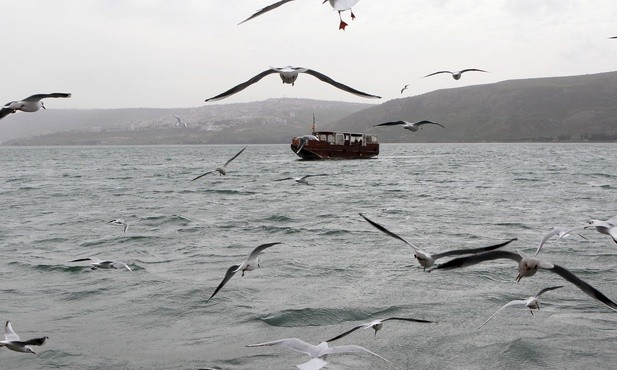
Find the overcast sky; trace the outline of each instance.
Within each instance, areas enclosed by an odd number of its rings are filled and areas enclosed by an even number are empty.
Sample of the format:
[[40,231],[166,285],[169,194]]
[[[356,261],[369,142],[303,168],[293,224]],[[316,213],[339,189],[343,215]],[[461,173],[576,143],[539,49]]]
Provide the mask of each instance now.
[[[320,0],[296,0],[243,24],[238,23],[273,0],[21,0],[1,2],[0,33],[4,45],[0,54],[0,104],[37,93],[72,92],[72,99],[47,99],[47,108],[110,108],[143,107],[178,108],[289,97],[360,102],[381,102],[440,89],[497,82],[502,80],[598,73],[617,70],[617,39],[607,39],[617,35],[617,0],[360,0],[353,9],[357,19],[352,22],[348,11],[342,17],[350,24],[345,31],[338,30],[338,14]],[[236,95],[216,103],[204,103],[205,99],[212,97],[272,66],[288,65],[311,68],[364,92],[382,96],[379,101],[360,98],[323,83],[309,75],[300,75],[294,86],[283,85],[277,75],[271,75]],[[440,70],[457,70],[470,67],[484,69],[491,73],[466,73],[459,82],[444,74],[426,78],[421,76]],[[410,83],[409,89],[401,96],[400,89]]]

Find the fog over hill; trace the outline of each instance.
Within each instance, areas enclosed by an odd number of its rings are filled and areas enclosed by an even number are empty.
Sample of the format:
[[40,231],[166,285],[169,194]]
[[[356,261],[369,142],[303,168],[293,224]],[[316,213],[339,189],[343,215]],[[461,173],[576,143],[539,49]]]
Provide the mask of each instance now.
[[[491,84],[440,90],[417,96],[392,100],[351,115],[334,123],[330,128],[374,133],[378,134],[382,142],[474,142],[497,141],[617,141],[617,72],[565,77],[512,80]],[[382,127],[372,127],[377,124],[392,121],[404,120],[414,122],[425,119],[444,124],[445,129],[435,125],[425,126],[417,132],[411,132],[398,126]]]
[[[145,108],[78,110],[55,110],[51,101],[48,110],[34,113],[19,112],[5,117],[0,123],[0,141],[5,145],[80,145],[115,144],[210,144],[233,143],[288,143],[292,137],[310,132],[313,113],[317,118],[317,129],[326,129],[373,133],[379,135],[381,142],[487,142],[522,141],[617,141],[617,71],[590,75],[503,81],[498,83],[439,90],[421,95],[391,100],[378,105],[301,99],[269,99],[261,102],[209,105],[195,108],[165,109]],[[424,119],[442,123],[445,128],[433,125],[426,126],[417,132],[411,132],[400,127],[372,127],[379,123],[402,120],[414,122]],[[174,115],[178,115],[189,127],[178,126]]]

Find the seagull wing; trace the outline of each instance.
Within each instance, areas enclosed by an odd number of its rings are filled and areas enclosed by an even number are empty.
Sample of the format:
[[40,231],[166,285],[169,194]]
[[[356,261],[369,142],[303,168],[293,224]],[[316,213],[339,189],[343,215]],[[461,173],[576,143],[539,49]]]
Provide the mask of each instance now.
[[535,297],[537,298],[539,297],[546,292],[560,288],[564,287],[562,286],[554,286],[552,287],[548,287],[541,290],[537,293]]
[[480,263],[486,261],[494,260],[499,259],[510,259],[516,261],[517,263],[521,261],[523,257],[520,254],[508,251],[494,250],[469,256],[459,257],[451,260],[443,264],[438,265],[433,269],[449,269],[466,267]]
[[416,122],[415,125],[419,125],[418,126],[426,124],[434,124],[442,127],[445,128],[442,124],[426,120],[421,120],[423,121]]
[[403,121],[392,121],[394,122],[389,122],[383,123],[376,125],[372,126],[374,127],[381,126],[387,126],[400,125],[404,125],[408,124],[407,122]]
[[516,305],[526,305],[528,300],[514,300],[507,303],[500,308],[492,315],[477,328],[479,329],[483,326],[502,310],[507,307],[509,306]]
[[282,244],[279,242],[275,242],[273,243],[269,243],[260,245],[253,250],[248,257],[247,260],[253,259],[257,257],[262,251],[272,246],[279,244]]
[[423,323],[433,323],[433,321],[426,320],[420,319],[409,318],[395,317],[389,317],[391,318],[387,318],[380,321],[383,322],[391,320],[405,321]]
[[586,294],[603,304],[613,311],[617,311],[617,304],[611,300],[602,293],[584,281],[568,270],[560,266],[553,264],[553,268],[547,268],[548,270],[553,272],[559,275],[576,286],[580,289]]
[[402,241],[410,246],[411,246],[414,251],[420,251],[420,248],[419,248],[413,244],[407,241],[403,238],[392,232],[388,230],[384,227],[376,222],[372,221],[360,213],[359,215],[361,216],[368,222],[376,228],[386,234],[392,237]]
[[507,245],[512,242],[517,240],[517,237],[503,243],[498,244],[485,247],[468,249],[463,249],[448,251],[441,253],[439,253],[432,255],[434,259],[436,259],[447,256],[460,255],[471,254],[475,254],[482,253],[497,249]]
[[202,177],[211,173],[215,172],[215,170],[214,170],[207,172],[200,175],[192,179],[191,181],[194,181]]
[[132,270],[126,263],[122,262],[113,262],[119,264],[126,268],[128,271],[132,271]]
[[308,69],[304,72],[317,78],[322,81],[332,85],[340,89],[348,92],[355,95],[368,98],[374,98],[378,99],[382,98],[379,96],[369,94],[359,91],[348,86],[338,82],[325,75],[312,69]]
[[38,101],[45,98],[67,98],[71,97],[71,93],[51,93],[49,94],[36,94],[23,99],[23,101]]
[[337,346],[329,348],[324,351],[328,354],[337,353],[365,353],[370,354],[379,358],[387,362],[389,362],[388,360],[369,350],[360,346],[354,345],[344,345],[342,346]]
[[537,251],[536,249],[535,255],[537,256],[545,243],[552,237],[559,234],[561,230],[560,228],[556,228],[557,227],[554,228],[546,234],[543,237],[539,245]]
[[447,73],[452,74],[452,73],[453,72],[449,71],[443,70],[445,71],[440,71],[429,74],[423,77],[427,77],[443,73]]
[[207,301],[205,302],[208,303],[218,292],[231,278],[236,272],[240,265],[238,264],[234,265],[232,265],[227,271],[224,278]]
[[347,331],[332,338],[326,341],[327,342],[331,342],[339,339],[346,336],[351,333],[361,328],[364,328],[364,324],[360,325],[359,325]]
[[39,338],[36,338],[21,342],[19,343],[22,345],[35,345],[39,346],[43,345],[48,338],[49,337],[43,337]]
[[103,262],[103,260],[96,258],[79,258],[81,259],[77,259],[69,261],[70,262],[75,262],[90,261],[95,263],[99,263]]
[[461,74],[465,72],[474,71],[483,72],[487,72],[487,71],[479,69],[471,68],[469,69],[465,69],[460,71]]
[[295,179],[292,177],[288,177],[286,178],[276,179],[272,181],[281,181]]
[[282,5],[286,3],[295,0],[282,0],[275,3],[258,10],[258,11],[249,17],[238,24],[239,25],[248,21],[269,11],[277,8]]
[[5,326],[4,335],[6,340],[9,341],[20,341],[20,337],[14,332],[11,324],[10,321],[6,321]]
[[14,112],[10,109],[5,108],[1,108],[0,111],[0,119],[1,119],[10,114]]
[[408,85],[405,85],[400,91],[401,94],[404,93],[402,92],[408,88]]
[[301,179],[305,179],[309,177],[326,176],[327,176],[329,175],[324,173],[322,174],[309,174],[302,177],[301,178]]
[[232,161],[240,155],[246,148],[246,146],[242,149],[230,159],[225,163],[223,167],[225,167]]
[[247,347],[270,346],[279,346],[295,350],[304,353],[311,355],[312,353],[316,353],[317,347],[301,340],[297,338],[289,338],[267,342],[255,344],[247,345]]
[[247,81],[236,86],[214,97],[205,100],[206,102],[213,101],[221,100],[230,96],[243,90],[249,86],[257,82],[266,76],[270,74],[279,73],[272,69],[269,69],[260,73]]

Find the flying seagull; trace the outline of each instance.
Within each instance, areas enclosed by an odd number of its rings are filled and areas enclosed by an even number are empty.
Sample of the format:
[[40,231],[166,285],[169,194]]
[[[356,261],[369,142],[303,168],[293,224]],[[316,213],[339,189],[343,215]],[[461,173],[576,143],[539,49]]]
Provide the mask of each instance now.
[[489,321],[499,312],[505,308],[510,306],[517,305],[521,305],[525,306],[529,308],[532,315],[533,315],[533,309],[540,310],[540,305],[539,298],[543,293],[563,287],[564,286],[555,286],[551,287],[545,288],[539,291],[536,295],[523,300],[513,300],[507,303],[499,309],[477,328],[479,329],[483,326]]
[[[334,10],[338,11],[340,20],[339,29],[344,30],[348,24],[342,20],[341,12],[348,10],[352,11],[351,12],[351,16],[352,20],[356,18],[351,8],[360,0],[324,0],[322,4],[329,2],[333,9]],[[282,0],[277,2],[260,9],[256,12],[246,19],[239,23],[240,24],[244,23],[254,18],[279,7],[279,6],[295,0]]]
[[609,235],[616,244],[617,242],[617,216],[604,221],[600,220],[590,220],[589,225],[585,227],[586,229],[595,228],[595,230],[603,234]]
[[445,71],[440,71],[429,74],[423,77],[427,77],[443,73],[450,73],[455,80],[459,80],[461,77],[463,73],[473,71],[484,72],[488,73],[487,71],[479,69],[471,68],[470,69],[466,69],[459,71],[454,72],[443,70]]
[[[557,241],[563,238],[568,236],[573,230],[581,229],[581,227],[566,228],[560,227],[553,227],[551,231],[544,235],[535,253],[536,257],[543,246],[550,238],[554,236],[558,236]],[[582,235],[578,235],[585,239]]]
[[276,181],[293,180],[297,183],[303,184],[306,185],[310,185],[308,181],[306,179],[310,177],[323,176],[327,176],[327,174],[317,174],[313,175],[309,174],[301,177],[290,177],[273,180]]
[[389,361],[373,352],[357,345],[347,345],[331,347],[328,346],[327,342],[322,342],[315,346],[296,338],[287,338],[263,343],[247,345],[247,347],[270,346],[279,346],[295,350],[309,355],[312,359],[319,358],[325,360],[328,355],[336,353],[366,353],[377,357],[389,363]]
[[123,232],[126,232],[128,228],[128,224],[122,219],[115,219],[108,222],[110,223],[110,224],[123,227]]
[[259,262],[258,255],[263,251],[268,248],[281,243],[277,242],[260,245],[253,250],[249,255],[246,260],[239,264],[235,264],[230,267],[227,271],[224,278],[206,302],[206,303],[214,297],[218,292],[238,271],[242,271],[242,276],[244,276],[245,271],[251,271],[258,267],[259,267]]
[[19,101],[13,101],[6,104],[0,109],[0,119],[10,114],[15,113],[19,110],[25,112],[33,112],[37,111],[41,108],[46,109],[43,103],[42,99],[49,98],[67,98],[71,97],[71,93],[51,93],[49,94],[36,94]]
[[409,318],[393,317],[384,319],[380,320],[374,320],[370,322],[358,325],[351,329],[326,341],[327,342],[331,342],[341,338],[359,329],[365,329],[372,328],[374,331],[375,337],[377,332],[382,328],[385,321],[394,320],[411,322],[426,323],[433,323],[433,321],[418,319]]
[[187,128],[188,126],[186,122],[185,122],[179,117],[175,115],[173,115],[175,119],[179,122],[175,125],[177,126],[181,126],[180,125],[184,126],[184,128]]
[[215,170],[209,171],[198,176],[192,179],[191,181],[194,181],[204,176],[214,172],[219,172],[220,176],[226,175],[226,169],[227,165],[242,153],[246,148],[245,146],[243,149],[242,149],[230,159],[221,167],[216,168]]
[[19,336],[13,331],[10,321],[6,321],[5,326],[4,332],[5,340],[0,341],[0,347],[6,347],[10,350],[18,352],[29,353],[36,354],[30,346],[33,345],[39,346],[43,345],[48,338],[47,336],[28,340],[26,341],[21,341]]
[[408,86],[410,85],[406,84],[400,91],[401,95],[407,88],[408,90]]
[[300,143],[300,144],[297,150],[296,149],[296,154],[298,154],[308,142],[308,141],[312,140],[319,141],[319,137],[318,139],[315,135],[310,134],[308,135],[304,135],[298,138]]
[[367,218],[367,217],[360,213],[363,218],[373,226],[384,233],[392,237],[402,241],[408,245],[411,246],[414,252],[414,256],[424,269],[428,268],[434,265],[436,260],[443,257],[449,256],[471,254],[475,254],[490,251],[504,246],[518,239],[514,238],[506,242],[486,247],[478,248],[454,250],[444,252],[435,254],[430,254],[427,252],[420,250],[420,248],[405,240],[405,239],[390,231],[381,225]]
[[534,258],[524,257],[521,254],[508,251],[495,250],[474,255],[456,258],[435,267],[434,269],[450,269],[466,267],[486,261],[501,259],[510,259],[518,263],[518,275],[515,280],[519,282],[521,278],[533,276],[540,268],[555,273],[576,286],[583,292],[612,310],[617,312],[617,304],[611,300],[602,293],[584,281],[568,270],[558,265],[548,262],[539,260]]
[[228,97],[243,90],[249,86],[256,83],[267,75],[278,73],[284,85],[285,84],[290,84],[293,86],[297,78],[299,73],[306,73],[315,77],[322,81],[332,85],[340,89],[361,97],[372,98],[381,98],[381,97],[365,93],[338,82],[323,74],[314,70],[301,67],[287,66],[282,68],[272,67],[258,74],[247,81],[240,84],[214,97],[204,100],[207,102],[220,100]]
[[414,132],[418,131],[421,127],[422,125],[431,124],[437,125],[442,127],[445,128],[444,126],[438,123],[426,120],[423,120],[418,122],[412,123],[405,121],[398,121],[388,122],[376,125],[374,125],[374,127],[383,126],[387,126],[402,125],[404,129],[406,129]]
[[99,268],[108,269],[117,269],[116,264],[121,265],[129,271],[133,271],[126,263],[109,260],[103,260],[96,258],[90,257],[88,258],[82,258],[69,261],[70,262],[74,262],[91,261],[91,269],[95,270],[95,269]]

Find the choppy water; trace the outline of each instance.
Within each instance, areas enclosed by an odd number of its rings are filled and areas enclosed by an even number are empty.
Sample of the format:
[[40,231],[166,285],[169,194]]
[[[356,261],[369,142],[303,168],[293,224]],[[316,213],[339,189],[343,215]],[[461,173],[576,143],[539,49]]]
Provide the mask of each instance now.
[[[329,358],[331,369],[558,368],[611,368],[617,359],[617,314],[600,305],[557,276],[545,271],[516,283],[516,265],[510,261],[495,261],[456,271],[422,272],[406,245],[375,230],[358,216],[359,211],[427,250],[436,252],[452,248],[484,246],[518,237],[507,249],[533,253],[544,233],[554,226],[576,226],[591,218],[604,219],[617,215],[617,144],[391,144],[382,146],[381,156],[373,160],[312,162],[298,161],[287,145],[251,146],[228,167],[229,176],[210,175],[192,183],[190,179],[227,161],[241,146],[205,146],[0,148],[0,320],[10,320],[23,339],[47,334],[51,339],[33,356],[0,349],[0,369],[80,368],[85,369],[194,369],[207,366],[228,369],[292,369],[309,358],[301,353],[277,347],[246,348],[247,344],[294,337],[316,344],[363,322],[390,316],[404,316],[438,321],[433,324],[387,322],[375,337],[370,330],[358,331],[334,344],[359,344],[392,361],[390,365],[366,355],[334,355]],[[608,296],[617,301],[617,246],[605,235],[586,230],[587,241],[575,236],[545,245],[541,257],[571,269]],[[232,278],[211,302],[204,304],[230,265],[241,262],[256,245],[276,241],[284,243],[268,249],[260,258],[261,268]],[[566,287],[543,295],[541,310],[532,316],[524,307],[507,308],[479,331],[476,327],[508,300],[530,297],[543,287],[562,284]],[[126,261],[135,270],[91,270],[81,263],[67,263],[72,259],[91,256]],[[273,179],[327,172],[308,186]],[[125,234],[107,221],[122,216],[131,226]]]

